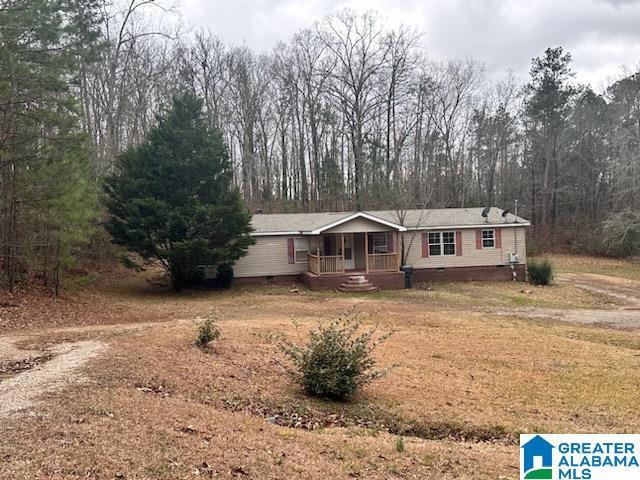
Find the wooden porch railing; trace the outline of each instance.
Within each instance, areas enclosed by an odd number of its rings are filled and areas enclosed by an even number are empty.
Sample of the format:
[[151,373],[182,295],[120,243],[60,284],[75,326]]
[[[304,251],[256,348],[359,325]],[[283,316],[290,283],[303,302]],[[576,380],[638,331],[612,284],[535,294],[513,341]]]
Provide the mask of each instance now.
[[317,274],[340,274],[344,272],[344,262],[342,256],[322,256],[311,254],[308,255],[309,267],[309,272]]
[[398,253],[371,254],[368,255],[368,266],[370,272],[391,272],[398,271]]

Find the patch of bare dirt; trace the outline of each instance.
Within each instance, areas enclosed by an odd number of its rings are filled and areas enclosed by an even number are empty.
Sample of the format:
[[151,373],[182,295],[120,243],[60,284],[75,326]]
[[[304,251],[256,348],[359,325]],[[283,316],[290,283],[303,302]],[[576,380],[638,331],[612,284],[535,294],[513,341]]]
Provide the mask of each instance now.
[[37,366],[30,366],[30,369],[0,382],[0,417],[15,413],[33,407],[38,398],[44,394],[57,390],[70,383],[77,381],[81,378],[78,370],[92,358],[96,357],[104,349],[104,344],[96,341],[82,341],[74,343],[58,345],[51,350],[52,359]]

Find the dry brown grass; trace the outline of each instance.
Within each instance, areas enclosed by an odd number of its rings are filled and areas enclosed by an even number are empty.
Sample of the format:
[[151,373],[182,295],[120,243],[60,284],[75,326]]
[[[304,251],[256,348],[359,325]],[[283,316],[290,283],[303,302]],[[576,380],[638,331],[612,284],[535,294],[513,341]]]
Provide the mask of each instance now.
[[558,272],[596,274],[629,279],[634,280],[640,280],[640,257],[628,259],[615,259],[603,257],[594,257],[577,255],[559,254],[553,254],[548,256]]
[[[22,344],[35,349],[45,344],[91,338],[106,342],[110,348],[84,373],[90,381],[50,396],[31,416],[2,418],[0,425],[1,478],[382,478],[495,479],[516,477],[518,461],[517,434],[523,432],[632,432],[640,428],[637,400],[640,333],[562,323],[540,322],[492,314],[492,309],[520,305],[521,297],[536,306],[613,308],[614,303],[566,285],[538,289],[520,284],[472,284],[438,285],[428,289],[357,297],[323,293],[290,293],[287,287],[244,288],[221,292],[194,291],[181,296],[149,287],[145,281],[136,279],[96,297],[83,313],[96,316],[88,324],[152,321],[134,328],[102,327],[47,331],[34,327]],[[315,322],[355,307],[379,324],[380,331],[395,330],[395,334],[375,352],[381,366],[399,364],[387,377],[371,385],[353,403],[337,404],[305,398],[285,374],[274,336],[302,337]],[[274,425],[264,419],[271,412],[297,414],[321,419],[334,412],[347,420],[339,427],[308,430]],[[193,346],[198,323],[212,308],[218,312],[223,336],[208,353]],[[398,431],[398,425],[416,436],[408,436],[404,453],[395,450],[396,436],[383,430]],[[488,433],[496,440],[474,441]],[[451,438],[436,438],[450,432]]]

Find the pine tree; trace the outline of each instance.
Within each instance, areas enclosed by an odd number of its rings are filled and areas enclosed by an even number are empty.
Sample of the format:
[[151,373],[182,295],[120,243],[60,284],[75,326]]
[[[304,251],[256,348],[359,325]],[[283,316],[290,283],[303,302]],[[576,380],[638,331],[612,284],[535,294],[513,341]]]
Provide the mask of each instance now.
[[55,271],[57,293],[60,268],[70,262],[73,248],[88,237],[91,219],[94,215],[95,195],[91,176],[86,137],[79,133],[79,115],[71,87],[77,74],[74,59],[80,44],[89,45],[96,37],[87,19],[96,12],[83,6],[83,21],[79,23],[77,9],[80,2],[68,0],[14,0],[3,3],[0,14],[0,221],[2,256],[0,264],[10,291],[21,274],[41,271],[47,284],[50,270]]
[[[570,83],[573,73],[571,66],[571,55],[559,47],[546,49],[544,56],[533,59],[530,73],[531,79],[525,90],[528,95],[525,107],[529,140],[531,147],[532,163],[531,170],[540,172],[539,184],[533,182],[531,195],[535,200],[540,199],[539,214],[535,216],[545,228],[549,225],[548,218],[551,212],[551,226],[554,227],[558,217],[558,185],[560,158],[564,153],[564,135],[568,126],[567,120],[571,110],[571,102],[577,91]],[[535,173],[532,177],[539,176]]]
[[207,129],[202,113],[202,101],[191,94],[174,97],[172,109],[158,119],[159,125],[148,133],[146,142],[137,147],[128,149],[119,158],[116,173],[106,179],[105,186],[107,207],[112,216],[106,226],[114,242],[139,255],[145,261],[156,261],[170,274],[176,292],[198,280],[201,265],[232,264],[245,254],[253,239],[250,235],[250,216],[237,189],[232,186],[232,172],[228,153],[220,132]]

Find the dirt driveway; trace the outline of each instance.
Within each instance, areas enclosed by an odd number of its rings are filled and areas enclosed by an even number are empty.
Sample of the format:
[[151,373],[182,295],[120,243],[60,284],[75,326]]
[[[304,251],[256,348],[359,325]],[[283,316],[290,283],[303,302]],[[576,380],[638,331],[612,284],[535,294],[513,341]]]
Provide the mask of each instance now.
[[562,309],[527,307],[508,309],[499,309],[496,313],[503,315],[514,315],[542,319],[550,319],[573,322],[591,325],[603,325],[616,328],[635,329],[640,329],[640,282],[633,280],[596,274],[581,274],[563,273],[554,280],[560,285],[569,285],[595,294],[607,296],[618,305],[615,309]]

